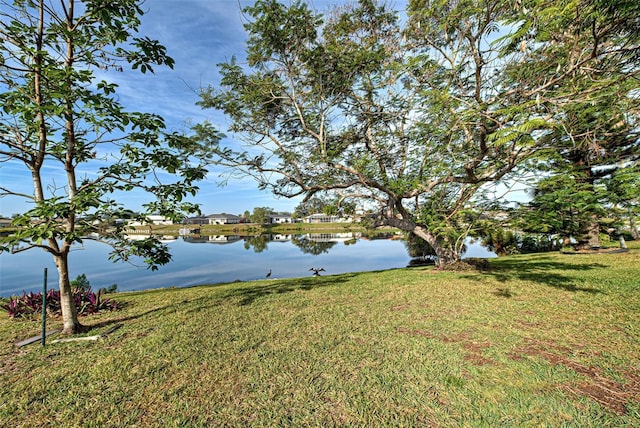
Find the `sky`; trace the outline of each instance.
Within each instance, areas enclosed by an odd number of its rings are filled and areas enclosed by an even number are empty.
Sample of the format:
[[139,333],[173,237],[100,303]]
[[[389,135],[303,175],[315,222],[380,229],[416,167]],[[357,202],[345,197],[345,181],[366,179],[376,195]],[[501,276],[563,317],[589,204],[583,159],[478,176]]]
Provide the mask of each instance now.
[[[242,26],[246,19],[240,10],[255,0],[146,0],[142,7],[145,12],[141,19],[142,24],[138,35],[156,39],[167,48],[167,52],[175,61],[174,68],[154,67],[155,74],[143,74],[136,70],[100,72],[96,77],[118,85],[117,92],[120,102],[130,111],[152,112],[164,117],[169,131],[187,131],[192,124],[209,121],[224,133],[229,123],[222,113],[211,109],[204,110],[197,106],[199,88],[210,86],[217,87],[220,77],[217,64],[228,61],[234,56],[241,63],[245,56],[247,34]],[[219,213],[241,214],[257,207],[270,207],[277,211],[293,212],[303,198],[275,198],[270,192],[258,190],[255,182],[249,179],[240,180],[232,179],[224,186],[219,186],[220,178],[216,173],[211,173],[205,181],[199,183],[200,192],[189,201],[198,203],[203,215]],[[0,185],[29,194],[33,193],[30,175],[23,164],[0,163]],[[0,200],[0,216],[7,217],[28,210],[32,206],[23,198],[3,196]],[[116,197],[127,209],[140,210],[143,203],[151,201],[151,197],[141,191],[133,191]],[[322,13],[337,5],[345,4],[349,0],[306,0],[310,7]],[[405,10],[407,0],[390,0],[391,4],[398,10]],[[53,171],[60,176],[58,183],[64,182],[62,171]],[[234,143],[229,135],[223,144]],[[92,174],[90,168],[85,171],[80,168],[78,172]]]
[[[173,70],[166,67],[154,67],[155,74],[143,74],[136,71],[126,71],[122,73],[111,71],[96,76],[119,85],[117,93],[122,104],[130,111],[141,111],[157,113],[165,119],[168,129],[178,131],[188,129],[189,125],[208,120],[224,133],[229,123],[222,114],[211,109],[203,110],[197,106],[199,88],[219,84],[218,64],[229,60],[234,54],[240,62],[245,57],[245,43],[247,36],[244,30],[241,9],[254,0],[147,0],[143,5],[144,11],[140,35],[159,40],[167,49],[168,54],[176,61]],[[302,199],[276,199],[271,193],[257,190],[256,182],[249,180],[233,180],[223,187],[217,185],[219,178],[212,174],[206,181],[199,184],[200,191],[192,201],[199,204],[204,215],[225,212],[239,215],[256,207],[270,207],[278,211],[293,211]],[[31,179],[24,166],[0,163],[0,183],[6,187],[23,189],[27,193],[32,194]],[[23,198],[3,197],[0,201],[0,216],[9,217],[16,213],[23,212],[31,207]],[[139,210],[142,203],[151,199],[142,193],[130,192],[116,199],[130,209]],[[345,0],[309,0],[311,7],[321,12],[327,10],[332,5],[345,3]],[[403,0],[394,3],[403,4]]]

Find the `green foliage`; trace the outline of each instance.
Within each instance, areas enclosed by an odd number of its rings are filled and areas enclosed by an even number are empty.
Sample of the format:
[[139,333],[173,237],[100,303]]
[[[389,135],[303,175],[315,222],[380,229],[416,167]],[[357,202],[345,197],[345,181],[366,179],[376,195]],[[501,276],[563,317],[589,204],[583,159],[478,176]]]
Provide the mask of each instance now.
[[537,213],[538,229],[552,230],[582,241],[588,227],[591,243],[597,243],[597,223],[601,222],[604,208],[620,204],[620,190],[602,191],[602,187],[621,169],[633,168],[640,157],[638,118],[640,111],[640,100],[637,95],[638,87],[640,40],[638,14],[640,7],[626,0],[607,2],[598,0],[550,2],[532,1],[517,4],[515,14],[509,16],[509,22],[517,27],[517,31],[503,39],[511,50],[520,45],[522,61],[509,65],[509,76],[515,86],[521,88],[518,92],[519,102],[544,115],[551,126],[538,140],[550,149],[540,153],[542,168],[554,177],[565,175],[557,189],[549,190],[547,200],[541,203],[550,211]]
[[[128,111],[120,104],[116,84],[97,78],[104,73],[118,73],[127,67],[151,74],[156,66],[173,67],[174,61],[159,42],[137,34],[143,12],[140,0],[120,0],[108,2],[92,0],[76,1],[71,8],[64,1],[36,2],[15,0],[2,5],[0,26],[0,121],[0,154],[2,161],[13,168],[22,167],[33,183],[33,192],[26,195],[10,183],[2,183],[0,195],[23,198],[31,208],[16,216],[16,230],[0,238],[5,248],[21,243],[44,249],[52,255],[64,274],[71,245],[92,234],[101,232],[101,241],[114,246],[114,260],[140,256],[152,269],[171,260],[167,248],[156,241],[134,242],[128,240],[122,227],[105,227],[105,220],[116,219],[123,208],[118,201],[123,192],[139,189],[146,191],[152,201],[144,203],[145,212],[140,215],[159,214],[175,220],[199,209],[187,199],[198,192],[197,182],[205,178],[211,153],[207,143],[215,142],[219,135],[210,131],[206,143],[197,138],[167,131],[163,118],[153,113]],[[69,320],[68,333],[79,325],[71,313],[64,316]],[[60,289],[64,298],[71,299],[70,285],[62,283]]]
[[[178,218],[185,212],[194,212],[198,208],[182,199],[197,192],[196,182],[203,179],[206,173],[204,166],[208,159],[207,148],[196,139],[165,131],[164,119],[154,114],[124,111],[116,96],[117,85],[101,81],[94,82],[94,74],[98,69],[119,70],[122,64],[129,63],[133,69],[152,72],[154,65],[173,66],[173,59],[167,56],[166,49],[155,40],[131,36],[138,28],[142,11],[137,0],[122,0],[109,3],[86,1],[80,15],[64,14],[61,5],[44,8],[45,26],[41,46],[34,46],[39,31],[35,22],[21,21],[21,16],[38,16],[38,6],[19,1],[5,11],[7,19],[0,30],[14,44],[3,47],[5,53],[15,49],[24,54],[0,65],[6,72],[0,80],[3,109],[0,125],[4,134],[14,136],[1,141],[0,152],[36,172],[33,200],[35,207],[18,218],[19,226],[31,224],[32,219],[41,219],[38,223],[7,238],[5,242],[29,239],[39,244],[49,238],[70,243],[94,231],[91,222],[68,221],[83,216],[113,217],[123,208],[108,196],[139,187],[156,196],[159,202],[147,203],[148,211]],[[41,172],[45,162],[52,170],[69,171],[66,191],[54,190],[50,195],[43,190],[60,188],[52,183],[57,178]],[[67,40],[63,30],[59,35],[55,32],[65,21],[78,29],[71,36],[78,39]],[[82,164],[95,171],[92,178],[76,177],[76,170]],[[97,151],[103,146],[109,157],[97,159]],[[22,197],[5,186],[3,193]],[[160,182],[171,176],[175,177],[167,183]],[[145,178],[158,177],[155,183]],[[64,223],[74,225],[70,231]],[[22,141],[23,145],[11,142]]]
[[70,282],[72,288],[75,289],[79,290],[83,290],[83,291],[88,289],[91,287],[90,283],[85,274],[79,274],[75,279]]
[[520,213],[521,220],[519,225],[526,232],[542,233],[552,235],[559,235],[566,243],[573,242],[580,242],[588,232],[593,220],[594,213],[600,213],[602,208],[592,187],[578,178],[565,175],[548,177],[540,181],[534,191],[532,201],[522,207]]
[[244,247],[247,251],[252,248],[255,253],[261,253],[268,249],[268,244],[271,240],[269,236],[264,234],[260,234],[256,236],[248,236],[244,238]]
[[637,67],[631,61],[637,52],[634,7],[624,1],[619,11],[597,0],[578,5],[574,2],[434,1],[410,0],[403,20],[384,4],[367,0],[331,9],[323,17],[301,2],[286,3],[264,0],[245,8],[248,68],[239,65],[234,58],[220,65],[221,88],[204,90],[199,105],[223,111],[232,121],[229,129],[245,141],[242,151],[235,146],[216,147],[216,159],[228,169],[228,177],[249,176],[257,181],[258,187],[286,197],[306,196],[306,200],[336,195],[378,212],[373,226],[390,225],[418,235],[435,249],[441,262],[454,261],[461,255],[463,239],[473,226],[464,212],[479,203],[480,193],[489,184],[521,175],[529,164],[583,165],[563,172],[584,177],[587,184],[595,185],[585,166],[610,166],[613,159],[631,159],[637,152],[637,86]]
[[406,233],[404,242],[410,257],[416,259],[420,259],[431,258],[435,256],[435,253],[432,247],[422,239],[421,239],[412,233]]
[[107,287],[103,287],[99,289],[99,293],[103,294],[107,294],[116,293],[118,288],[117,284],[114,283]]
[[557,251],[561,248],[562,241],[556,238],[554,234],[550,233],[539,233],[523,232],[519,230],[515,230],[511,224],[502,222],[496,222],[488,220],[484,220],[477,223],[475,228],[472,233],[473,237],[479,239],[484,247],[500,256]]
[[473,235],[481,238],[482,245],[499,256],[503,256],[517,254],[521,252],[520,250],[522,239],[521,235],[515,231],[498,224],[497,226],[490,222],[485,221],[478,224],[477,225]]
[[607,196],[607,201],[615,207],[625,208],[631,211],[637,211],[640,206],[640,166],[621,168],[617,170],[604,180],[605,191]]
[[251,223],[262,224],[267,224],[269,221],[269,215],[275,212],[273,208],[267,207],[255,207],[250,217]]

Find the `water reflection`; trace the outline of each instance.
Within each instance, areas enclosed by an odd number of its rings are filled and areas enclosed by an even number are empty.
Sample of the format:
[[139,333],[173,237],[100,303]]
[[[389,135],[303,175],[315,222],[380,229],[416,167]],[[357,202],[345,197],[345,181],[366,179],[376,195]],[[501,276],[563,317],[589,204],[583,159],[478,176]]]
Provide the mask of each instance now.
[[[354,232],[344,233],[318,233],[298,235],[280,234],[250,236],[232,235],[212,235],[162,236],[162,241],[167,244],[173,257],[171,262],[155,271],[146,270],[141,262],[136,266],[125,263],[114,264],[108,260],[110,247],[92,240],[84,240],[83,244],[75,246],[70,257],[70,273],[72,278],[84,273],[90,281],[93,288],[107,287],[115,283],[120,291],[139,290],[174,286],[179,287],[201,284],[264,279],[267,272],[272,269],[272,278],[285,278],[311,276],[310,268],[325,268],[324,274],[336,274],[349,272],[381,270],[406,267],[412,259],[404,242],[399,234],[384,234],[368,235]],[[40,290],[42,286],[43,268],[49,268],[49,287],[57,287],[55,266],[50,256],[43,251],[31,250],[20,254],[0,253],[0,296]],[[466,252],[469,257],[486,257],[487,251],[478,246],[479,252]],[[149,235],[131,235],[144,240]]]
[[203,236],[197,235],[195,236],[184,236],[183,239],[185,242],[192,243],[212,243],[221,244],[232,243],[238,241],[243,238],[238,235],[207,235]]
[[[227,244],[242,240],[244,243],[244,248],[248,250],[251,249],[257,253],[261,253],[267,250],[269,243],[275,242],[279,243],[284,242],[288,242],[300,249],[302,253],[317,255],[327,252],[338,243],[349,245],[355,244],[360,239],[396,239],[402,236],[399,234],[390,234],[364,235],[359,232],[346,232],[342,233],[319,233],[297,234],[263,234],[251,236],[229,235],[209,235],[189,234],[182,237],[184,241],[190,243],[204,243]],[[140,235],[146,237],[150,235]]]

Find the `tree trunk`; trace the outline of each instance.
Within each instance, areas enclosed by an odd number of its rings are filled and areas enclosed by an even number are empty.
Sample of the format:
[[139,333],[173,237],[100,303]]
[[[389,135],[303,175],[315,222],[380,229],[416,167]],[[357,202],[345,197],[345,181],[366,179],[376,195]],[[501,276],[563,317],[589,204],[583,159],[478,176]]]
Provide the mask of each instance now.
[[626,241],[625,240],[624,236],[621,231],[619,234],[619,240],[620,248],[623,249],[627,249]]
[[444,266],[458,262],[461,258],[460,248],[453,244],[447,239],[436,235],[420,225],[416,225],[413,221],[389,216],[374,222],[374,227],[385,225],[389,225],[400,229],[407,232],[413,232],[415,235],[424,240],[432,247],[437,257],[436,265],[440,268]]
[[600,227],[596,217],[594,216],[591,220],[587,226],[587,232],[578,243],[576,249],[597,249],[601,247],[600,238],[599,240]]
[[629,218],[631,233],[634,240],[640,240],[640,234],[637,229],[635,224],[634,217],[633,213],[629,207]]
[[68,262],[68,253],[64,252],[62,254],[54,256],[55,261],[59,277],[60,303],[63,321],[63,334],[72,335],[83,331],[83,326],[79,321],[76,307],[69,277]]
[[435,251],[438,258],[437,265],[440,268],[445,267],[443,266],[451,265],[461,260],[461,254],[452,249],[436,244],[436,247],[434,247],[434,251]]
[[413,233],[426,241],[434,250],[438,259],[436,265],[440,268],[460,261],[461,257],[460,251],[457,251],[455,246],[450,243],[446,238],[438,237],[421,226],[414,226]]

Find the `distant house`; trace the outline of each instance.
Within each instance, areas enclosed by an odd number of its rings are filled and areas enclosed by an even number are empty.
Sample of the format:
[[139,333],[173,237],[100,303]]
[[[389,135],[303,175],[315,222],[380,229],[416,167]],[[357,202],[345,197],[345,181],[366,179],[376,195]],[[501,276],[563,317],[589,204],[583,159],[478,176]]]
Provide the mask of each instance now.
[[156,225],[172,225],[173,221],[163,216],[157,215],[151,215],[147,217],[147,221],[143,222],[136,221],[132,221],[128,223],[129,226],[133,226]]
[[240,236],[236,235],[211,235],[207,237],[207,242],[211,243],[222,244],[232,243],[240,240],[241,238]]
[[185,219],[184,224],[191,225],[205,225],[209,224],[209,218],[205,216],[201,216],[199,217],[193,217]]
[[185,242],[194,243],[200,243],[223,244],[227,244],[232,243],[238,241],[243,238],[238,235],[206,235],[202,236],[198,235],[192,235],[190,236],[184,236],[183,239]]
[[271,224],[281,224],[292,223],[293,219],[291,215],[286,213],[274,213],[276,214],[272,214],[268,215],[268,223]]
[[292,234],[271,234],[273,235],[269,235],[270,239],[270,241],[283,242],[287,242],[292,240],[293,236]]
[[221,214],[214,214],[206,216],[195,217],[187,218],[184,222],[184,224],[201,225],[210,225],[233,224],[237,224],[242,222],[242,217],[230,214],[223,213]]
[[8,218],[0,218],[0,228],[7,228],[11,226],[11,224],[12,220]]
[[313,214],[304,218],[305,223],[329,223],[342,222],[346,220],[337,216],[323,214],[317,213],[319,214]]
[[207,216],[209,219],[209,224],[237,224],[241,222],[242,218],[239,216],[223,213],[221,214],[215,214]]

